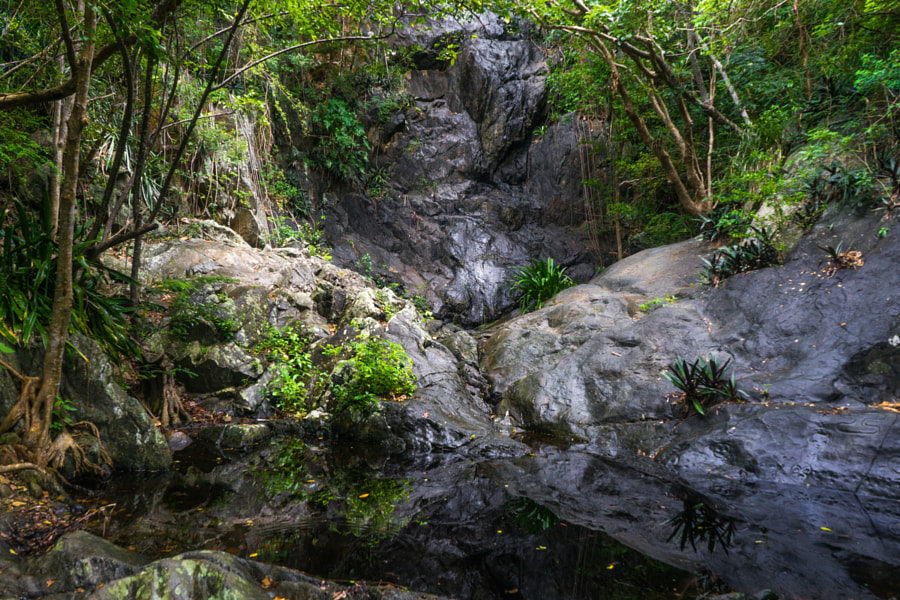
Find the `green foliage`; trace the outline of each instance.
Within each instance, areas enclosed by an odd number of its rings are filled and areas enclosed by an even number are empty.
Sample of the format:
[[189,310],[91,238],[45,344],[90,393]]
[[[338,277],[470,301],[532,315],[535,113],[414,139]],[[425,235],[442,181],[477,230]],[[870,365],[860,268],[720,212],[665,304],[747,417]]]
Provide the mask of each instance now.
[[320,257],[327,261],[331,259],[332,248],[326,244],[324,226],[325,216],[321,216],[317,222],[302,221],[298,224],[294,217],[281,215],[273,218],[270,227],[271,233],[264,238],[265,242],[277,247],[284,247],[294,241],[299,241],[308,249],[311,255]]
[[668,294],[663,298],[658,298],[639,305],[640,310],[647,313],[651,312],[664,306],[667,306],[675,303],[678,299],[673,295]]
[[[17,217],[14,223],[0,229],[0,334],[10,344],[27,343],[35,334],[43,338],[51,316],[57,269],[56,246],[50,236],[50,225],[46,210],[42,211],[40,221],[35,218],[18,199],[13,199]],[[128,334],[127,315],[133,310],[125,298],[110,295],[102,286],[108,280],[130,283],[130,278],[97,262],[89,261],[84,256],[89,241],[78,241],[73,247],[75,276],[73,280],[73,303],[70,330],[95,339],[106,352],[114,356],[135,354],[135,346]],[[85,234],[82,228],[75,236],[80,237]]]
[[70,413],[77,411],[77,407],[74,405],[73,401],[67,398],[65,399],[57,396],[53,407],[51,423],[49,428],[52,435],[56,435],[64,429],[66,425],[70,425],[74,422]]
[[860,68],[855,73],[854,86],[859,93],[868,96],[873,96],[877,94],[886,94],[895,100],[900,93],[900,48],[891,50],[890,55],[885,58],[869,53],[862,55]]
[[574,281],[564,273],[566,269],[555,264],[552,258],[547,258],[546,260],[532,259],[529,265],[515,270],[510,280],[510,289],[516,292],[520,292],[519,303],[521,313],[527,312],[533,304],[539,310],[544,302],[559,292],[575,285]]
[[745,393],[737,388],[733,373],[729,379],[727,371],[732,359],[721,362],[716,355],[711,355],[709,359],[699,356],[690,362],[680,357],[662,372],[663,376],[679,389],[682,395],[681,400],[685,416],[689,415],[693,410],[703,416],[711,405],[726,401],[739,401],[746,397]]
[[234,302],[221,290],[222,284],[237,283],[233,278],[215,277],[199,277],[188,279],[170,279],[156,284],[151,290],[157,292],[165,292],[173,294],[167,311],[170,316],[169,331],[178,338],[186,340],[196,327],[205,325],[211,328],[222,340],[231,340],[242,326],[234,318]]
[[32,132],[46,128],[46,119],[39,116],[32,111],[20,108],[0,112],[0,174],[5,177],[10,191],[15,193],[18,187],[24,184],[28,175],[36,171],[41,164],[49,160],[50,156],[48,149],[35,141]]
[[736,274],[779,264],[779,256],[769,233],[752,227],[754,236],[738,244],[717,250],[709,259],[703,258],[706,267],[700,275],[701,283],[717,286],[726,278]]
[[707,216],[703,216],[698,219],[700,226],[700,236],[707,241],[719,241],[743,238],[750,229],[752,222],[752,215],[740,208],[734,208],[730,205],[723,204]]
[[402,346],[379,337],[372,336],[364,338],[357,338],[350,344],[354,355],[350,361],[352,365],[353,377],[346,385],[334,387],[337,412],[352,409],[365,413],[374,410],[380,398],[396,398],[412,394],[416,391],[416,378],[412,370],[412,363]]
[[359,118],[346,102],[338,98],[332,98],[318,107],[315,119],[322,131],[318,144],[308,157],[313,167],[324,169],[342,181],[362,181],[368,162],[369,143],[365,135],[365,130]]
[[281,329],[269,326],[263,334],[263,340],[253,351],[267,355],[269,359],[274,361],[274,377],[268,385],[267,390],[274,397],[277,408],[290,413],[304,413],[309,410],[308,401],[312,389],[320,379],[321,375],[313,366],[310,352],[308,348],[311,338],[304,325],[300,323],[295,323]]
[[527,532],[535,535],[540,533],[555,526],[559,523],[559,519],[553,511],[524,496],[519,498],[510,505],[510,512],[519,526]]
[[430,301],[424,296],[416,294],[409,296],[404,296],[411,301],[418,314],[424,319],[431,319],[433,315]]

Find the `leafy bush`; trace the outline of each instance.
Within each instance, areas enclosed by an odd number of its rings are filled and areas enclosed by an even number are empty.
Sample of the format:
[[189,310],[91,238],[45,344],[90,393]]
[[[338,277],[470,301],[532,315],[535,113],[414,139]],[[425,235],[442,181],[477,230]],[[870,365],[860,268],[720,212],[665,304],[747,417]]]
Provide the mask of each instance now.
[[334,390],[337,401],[336,409],[340,411],[352,408],[367,412],[377,406],[379,398],[395,398],[414,393],[416,389],[416,378],[412,371],[412,363],[402,346],[379,337],[371,336],[364,339],[351,342],[354,356],[350,361],[353,366],[354,374],[350,382],[343,386],[336,386]]
[[332,250],[325,241],[324,216],[320,217],[318,222],[303,221],[298,225],[294,217],[281,215],[273,218],[270,229],[271,233],[264,237],[264,241],[276,247],[283,247],[295,240],[299,240],[309,251],[311,255],[320,257],[326,260],[330,260]]
[[701,283],[717,286],[726,278],[736,274],[774,265],[779,264],[779,256],[769,233],[753,228],[755,235],[741,243],[717,250],[709,259],[702,259],[706,266],[705,270],[700,274]]
[[[17,221],[0,229],[0,336],[11,344],[27,343],[35,334],[42,338],[51,317],[57,270],[56,245],[50,236],[49,211],[42,211],[41,220],[35,220],[17,198],[14,202],[17,213]],[[101,293],[100,288],[105,276],[126,283],[132,282],[130,278],[97,262],[88,261],[84,255],[89,242],[77,241],[73,249],[76,272],[73,282],[73,303],[70,330],[95,339],[106,352],[114,356],[121,354],[132,355],[136,352],[134,343],[129,337],[126,316],[133,310],[127,299]],[[76,233],[76,240],[84,237],[84,227]]]
[[722,363],[712,354],[709,359],[699,356],[690,362],[680,357],[661,373],[681,391],[683,408],[686,417],[692,410],[704,416],[706,409],[715,404],[725,401],[739,401],[746,397],[745,393],[737,388],[733,373],[729,379],[727,371],[731,358]]
[[362,124],[355,112],[342,99],[332,98],[318,107],[316,118],[322,129],[322,134],[318,145],[310,154],[312,166],[326,170],[342,181],[360,181],[368,163],[369,144]]
[[745,237],[752,224],[752,216],[746,210],[731,208],[726,204],[714,210],[709,216],[701,216],[698,220],[700,224],[700,236],[707,241],[718,241],[734,239]]
[[267,390],[274,398],[276,406],[283,411],[295,413],[304,413],[308,408],[307,403],[311,389],[322,375],[313,368],[311,355],[308,349],[310,337],[305,327],[299,322],[283,328],[270,327],[265,331],[263,340],[254,350],[258,353],[265,353],[275,362],[274,371],[275,375],[268,385]]
[[564,273],[567,268],[556,265],[551,257],[544,260],[532,259],[529,265],[516,269],[511,279],[510,289],[520,292],[519,303],[521,313],[526,313],[533,304],[539,310],[544,302],[559,292],[575,285],[574,281]]

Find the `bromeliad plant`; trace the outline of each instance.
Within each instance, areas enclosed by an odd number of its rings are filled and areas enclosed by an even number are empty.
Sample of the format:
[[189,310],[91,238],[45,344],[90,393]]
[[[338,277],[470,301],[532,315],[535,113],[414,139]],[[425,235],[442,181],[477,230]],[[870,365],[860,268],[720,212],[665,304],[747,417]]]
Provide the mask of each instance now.
[[534,305],[539,310],[544,302],[559,292],[576,284],[565,272],[566,268],[555,264],[552,258],[547,258],[546,260],[532,259],[529,265],[516,269],[511,279],[510,289],[521,292],[519,299],[520,312],[524,314]]
[[736,274],[774,265],[779,263],[778,251],[773,243],[771,233],[753,227],[754,236],[744,242],[717,250],[709,259],[702,259],[706,266],[705,270],[700,274],[701,282],[716,287],[726,278]]
[[699,356],[690,362],[680,357],[661,373],[680,390],[684,416],[690,415],[692,411],[705,415],[708,408],[712,405],[727,401],[742,401],[747,395],[736,386],[733,372],[729,378],[728,369],[731,359],[721,362],[717,356],[711,355],[709,359]]

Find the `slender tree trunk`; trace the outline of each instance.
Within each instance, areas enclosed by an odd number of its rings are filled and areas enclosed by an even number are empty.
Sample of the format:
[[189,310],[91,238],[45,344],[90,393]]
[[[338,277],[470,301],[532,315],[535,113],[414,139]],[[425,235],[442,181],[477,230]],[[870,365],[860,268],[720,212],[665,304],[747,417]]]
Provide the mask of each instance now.
[[[58,227],[59,203],[63,155],[67,133],[67,127],[72,105],[71,96],[54,102],[52,119],[53,141],[53,170],[51,176],[49,195],[49,207],[51,227],[50,237],[55,239]],[[65,57],[59,56],[59,65],[60,73],[64,72],[65,66]]]
[[82,129],[85,123],[92,63],[95,46],[94,38],[96,22],[92,1],[87,1],[83,13],[83,28],[84,36],[80,51],[72,67],[76,85],[64,152],[59,218],[57,272],[51,321],[47,333],[47,344],[44,360],[41,384],[31,408],[30,424],[25,443],[34,451],[41,452],[50,446],[49,426],[52,418],[52,412],[61,379],[64,353],[71,316],[73,300],[72,280],[73,274],[73,251],[76,197]]

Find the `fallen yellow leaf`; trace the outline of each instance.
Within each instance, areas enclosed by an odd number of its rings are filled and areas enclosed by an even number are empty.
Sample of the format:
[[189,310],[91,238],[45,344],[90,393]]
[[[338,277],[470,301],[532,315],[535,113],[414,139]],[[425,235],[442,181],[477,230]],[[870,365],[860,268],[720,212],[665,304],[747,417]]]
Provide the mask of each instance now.
[[249,555],[249,558],[253,558],[258,556],[258,553],[253,553]]
[[358,497],[361,498],[365,498],[369,496],[369,494],[367,493],[363,494],[362,494]]

